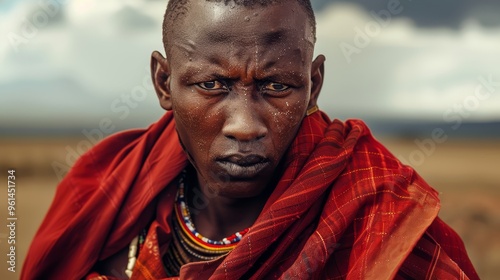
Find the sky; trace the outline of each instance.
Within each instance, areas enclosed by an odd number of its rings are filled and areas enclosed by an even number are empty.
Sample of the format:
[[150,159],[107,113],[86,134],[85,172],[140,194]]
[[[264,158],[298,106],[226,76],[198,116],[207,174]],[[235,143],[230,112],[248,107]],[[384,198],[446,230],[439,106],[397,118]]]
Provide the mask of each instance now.
[[[327,56],[325,81],[318,105],[333,118],[394,119],[453,123],[457,121],[478,122],[500,121],[500,5],[493,1],[456,0],[452,1],[414,1],[408,0],[360,1],[313,1],[317,18],[317,36],[316,53]],[[149,0],[21,0],[0,0],[0,130],[13,129],[40,131],[98,126],[111,121],[113,128],[143,127],[158,119],[163,113],[150,82],[149,63],[152,50],[162,50],[161,35],[161,22],[167,1]]]

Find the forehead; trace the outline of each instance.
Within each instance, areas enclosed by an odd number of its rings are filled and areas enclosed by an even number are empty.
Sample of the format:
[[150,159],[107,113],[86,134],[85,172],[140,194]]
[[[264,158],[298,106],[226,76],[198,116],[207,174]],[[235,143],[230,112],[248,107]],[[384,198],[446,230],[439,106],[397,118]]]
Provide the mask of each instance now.
[[251,7],[205,1],[188,1],[186,12],[182,17],[178,17],[173,24],[169,43],[172,48],[189,52],[206,48],[222,47],[226,51],[234,52],[251,46],[267,48],[267,51],[278,51],[286,47],[300,49],[305,53],[313,50],[314,42],[314,37],[311,26],[304,8],[294,0],[271,4],[264,6],[257,4]]

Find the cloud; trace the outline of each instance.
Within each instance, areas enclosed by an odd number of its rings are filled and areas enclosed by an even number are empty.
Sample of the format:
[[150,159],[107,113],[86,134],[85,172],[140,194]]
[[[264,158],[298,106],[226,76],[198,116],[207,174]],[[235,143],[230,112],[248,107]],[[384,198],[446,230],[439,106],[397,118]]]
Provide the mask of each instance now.
[[[149,79],[149,56],[154,49],[162,50],[161,35],[161,22],[165,3],[161,1],[111,1],[73,0],[52,7],[53,14],[48,12],[44,2],[22,2],[11,8],[7,16],[2,18],[0,29],[4,38],[11,34],[16,34],[26,40],[16,45],[11,45],[8,41],[0,46],[0,73],[0,104],[18,104],[19,106],[7,106],[0,111],[0,124],[11,124],[44,126],[73,125],[91,125],[103,117],[118,115],[110,109],[112,102],[130,94],[138,86],[142,86],[146,77]],[[164,112],[158,107],[154,92],[149,88],[147,98],[141,99],[140,106],[130,106],[131,117],[126,119],[132,125],[138,125],[133,119],[142,119],[142,126],[157,119]],[[49,23],[40,25],[32,15],[43,14],[47,16]],[[51,24],[52,19],[58,23]],[[53,0],[50,3],[60,3]]]
[[[115,118],[120,115],[111,109],[112,103],[123,98],[149,79],[148,67],[151,50],[162,50],[161,25],[166,1],[107,0],[73,0],[62,2],[52,17],[38,1],[21,1],[0,12],[0,35],[5,39],[12,32],[24,37],[28,22],[36,26],[36,31],[15,49],[6,39],[0,45],[0,104],[22,104],[22,111],[18,105],[4,106],[0,112],[0,125],[16,122],[29,126],[39,119],[37,126],[77,125],[75,121],[92,125],[107,116]],[[428,29],[417,27],[408,18],[394,13],[378,29],[373,14],[357,5],[345,3],[332,5],[317,15],[318,27],[317,53],[324,53],[327,57],[325,85],[319,103],[332,117],[397,118],[426,118],[442,120],[443,112],[467,99],[479,84],[478,77],[491,77],[500,82],[500,49],[500,29],[486,28],[469,18],[457,29]],[[158,105],[153,91],[148,88],[147,95],[137,107],[129,106],[130,115],[122,122],[126,125],[148,124],[164,112]],[[469,116],[470,120],[500,119],[500,87]],[[360,50],[350,55],[350,63],[340,47],[344,42]],[[359,32],[370,32],[366,42],[359,46]],[[43,25],[35,24],[42,21],[41,13],[47,13],[49,22]]]
[[[485,28],[472,20],[464,21],[460,29],[432,29],[415,27],[409,19],[391,17],[383,21],[376,19],[373,14],[353,4],[335,4],[318,14],[318,36],[317,53],[323,53],[327,55],[326,76],[327,76],[320,101],[332,114],[342,117],[365,117],[378,118],[397,117],[442,120],[444,112],[456,104],[461,104],[468,96],[473,95],[476,87],[480,84],[479,77],[493,77],[494,81],[500,82],[500,28]],[[468,116],[472,120],[500,120],[500,86]],[[341,46],[352,46],[347,50]]]
[[405,17],[409,19],[419,27],[436,28],[451,28],[456,29],[460,27],[464,20],[471,19],[480,22],[483,26],[500,27],[500,17],[497,16],[500,12],[500,2],[496,0],[464,0],[442,1],[422,0],[418,1],[406,0],[314,0],[312,3],[314,8],[321,10],[327,7],[333,3],[342,4],[350,3],[362,8],[367,11],[378,11],[386,9],[391,5],[400,4],[404,6],[402,13],[395,15],[395,18]]

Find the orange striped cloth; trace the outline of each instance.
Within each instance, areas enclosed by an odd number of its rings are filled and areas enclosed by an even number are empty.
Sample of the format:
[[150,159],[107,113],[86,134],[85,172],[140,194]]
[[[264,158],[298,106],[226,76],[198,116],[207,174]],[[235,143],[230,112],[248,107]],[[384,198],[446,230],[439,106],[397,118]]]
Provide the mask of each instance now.
[[[305,118],[297,136],[285,158],[286,170],[253,226],[230,254],[213,261],[192,263],[182,266],[179,279],[432,279],[479,279],[457,234],[437,217],[439,202],[437,192],[427,185],[412,168],[403,165],[379,143],[372,136],[363,122],[354,120],[343,123],[339,121],[330,122],[324,113],[316,113]],[[86,238],[82,242],[91,242],[88,246],[101,253],[89,255],[81,255],[65,263],[73,267],[72,260],[84,267],[70,271],[64,267],[60,273],[56,267],[40,262],[41,268],[31,265],[23,269],[24,275],[44,275],[41,271],[57,276],[70,275],[85,276],[98,259],[104,259],[121,249],[145,226],[144,221],[156,220],[150,225],[145,245],[140,253],[132,275],[132,279],[166,279],[162,258],[170,240],[171,229],[168,223],[175,195],[175,184],[161,192],[153,188],[148,199],[129,194],[125,198],[133,197],[142,202],[137,209],[125,207],[129,216],[124,226],[117,222],[101,230],[93,224],[81,226],[91,228],[109,238],[99,242]],[[169,184],[180,171],[182,165],[174,161],[167,181],[164,176],[163,187]],[[162,124],[168,128],[173,122],[169,113],[149,130],[153,131]],[[143,183],[144,176],[137,172],[128,192],[133,193],[138,181]],[[59,259],[57,251],[45,251],[46,260]],[[142,150],[143,161],[148,162],[148,156],[156,153]],[[153,136],[149,141],[158,143],[163,136],[162,132],[155,140]],[[31,252],[26,263],[33,264],[35,258]],[[118,222],[122,222],[122,211],[117,211]],[[171,166],[164,160],[155,162],[164,166]],[[151,209],[151,205],[157,205],[156,216]],[[178,138],[175,134],[167,130],[171,138]],[[65,244],[78,247],[81,242]],[[38,245],[36,237],[31,249]],[[63,234],[61,238],[66,242],[68,238]],[[137,151],[131,148],[130,155]],[[138,139],[149,133],[145,132]]]

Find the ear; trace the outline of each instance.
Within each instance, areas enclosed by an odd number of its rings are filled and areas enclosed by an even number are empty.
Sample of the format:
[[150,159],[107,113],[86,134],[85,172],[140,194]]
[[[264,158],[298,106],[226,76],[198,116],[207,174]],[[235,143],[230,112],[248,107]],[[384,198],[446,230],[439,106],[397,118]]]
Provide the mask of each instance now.
[[312,62],[311,71],[311,93],[310,100],[308,105],[308,109],[310,109],[317,105],[317,100],[319,96],[323,84],[324,76],[324,63],[326,59],[324,55],[320,55]]
[[151,72],[153,84],[159,100],[161,107],[166,110],[172,110],[172,103],[170,85],[171,80],[170,71],[170,67],[167,59],[163,57],[163,55],[157,51],[154,51],[151,56]]

